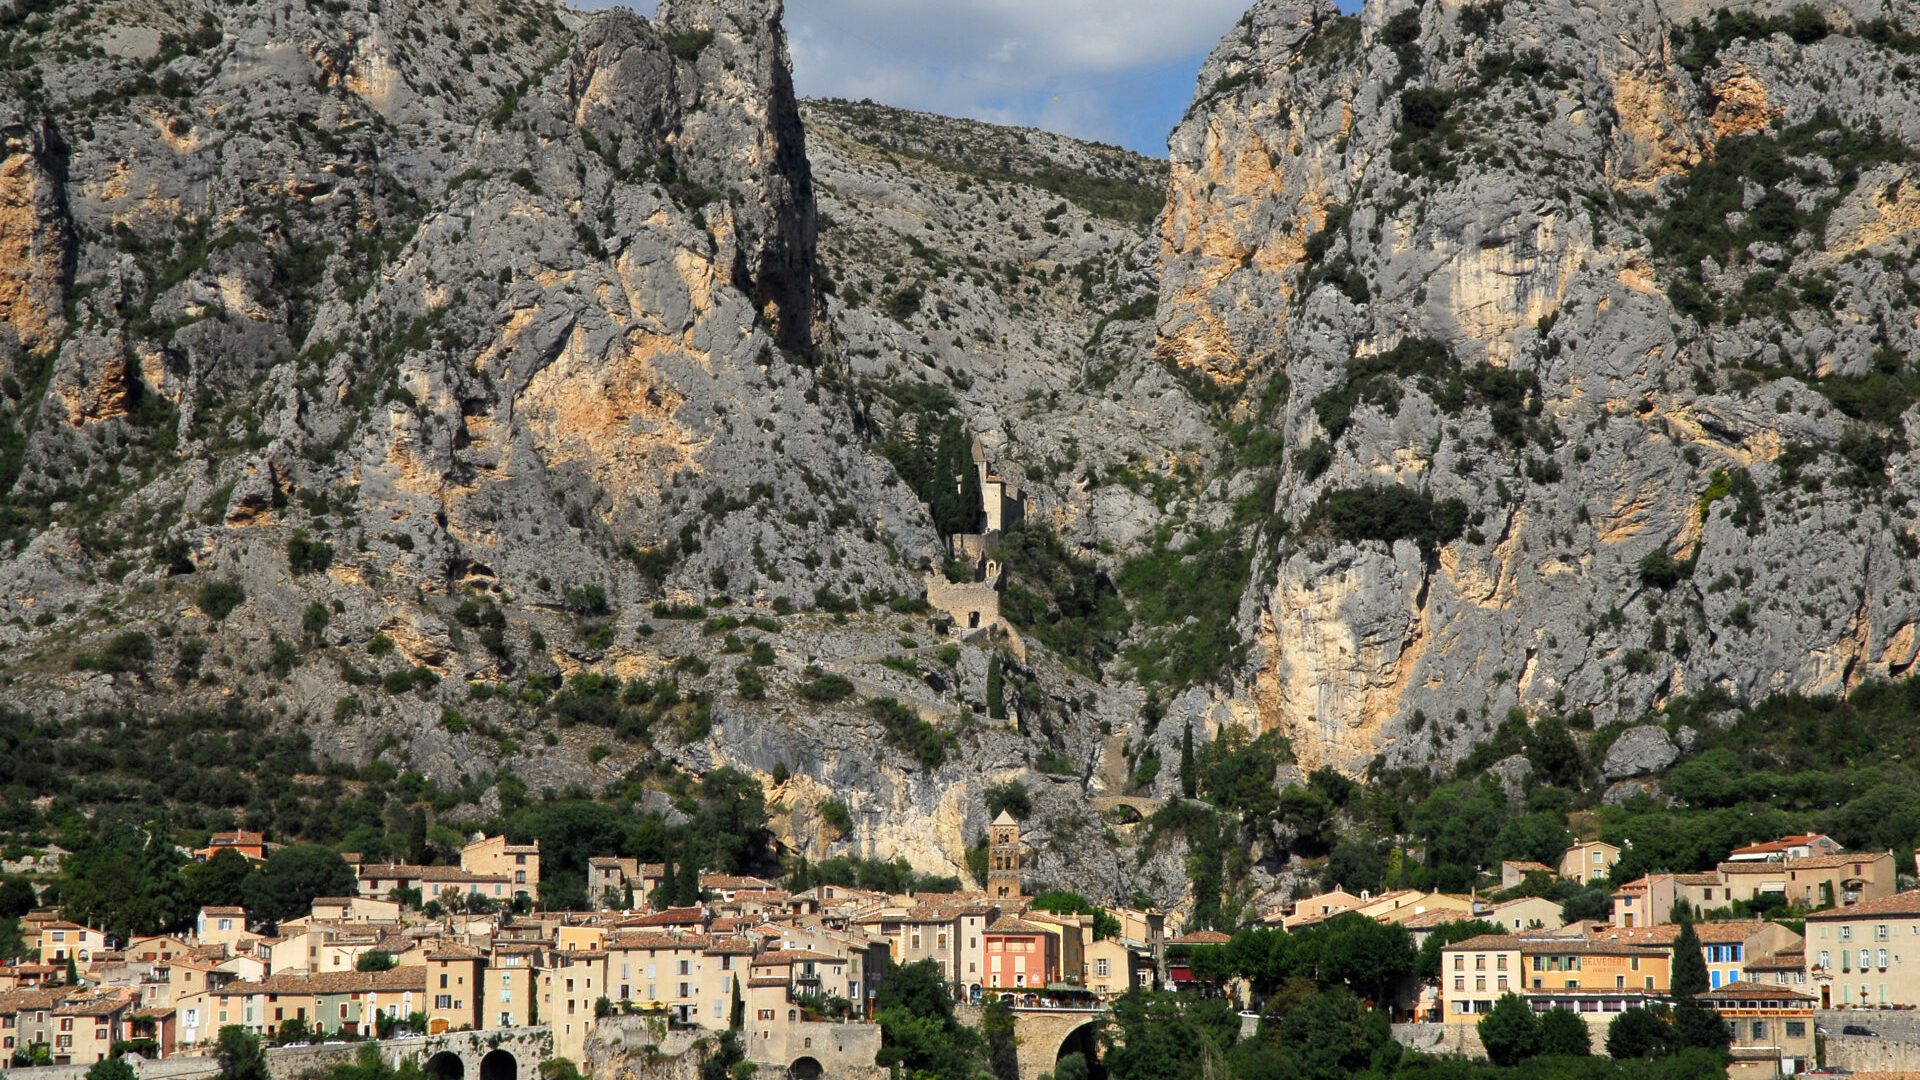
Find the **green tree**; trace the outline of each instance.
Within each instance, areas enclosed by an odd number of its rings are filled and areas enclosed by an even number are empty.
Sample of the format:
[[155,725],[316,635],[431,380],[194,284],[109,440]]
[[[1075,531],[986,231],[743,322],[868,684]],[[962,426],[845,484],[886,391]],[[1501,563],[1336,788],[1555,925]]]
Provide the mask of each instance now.
[[69,919],[105,929],[118,936],[172,931],[188,925],[193,913],[181,872],[184,861],[163,821],[139,827],[120,819],[106,818],[95,822],[91,831],[67,838],[70,854],[64,858],[56,885],[62,910]]
[[1672,1013],[1672,1041],[1674,1049],[1724,1050],[1731,1039],[1726,1025],[1715,1011],[1700,1001],[1698,996],[1709,989],[1709,978],[1700,941],[1690,919],[1683,912],[1679,931],[1674,942],[1670,984],[1675,1003]]
[[1436,979],[1440,976],[1441,950],[1447,946],[1482,935],[1497,935],[1503,932],[1498,925],[1482,920],[1455,920],[1435,926],[1419,947],[1414,973],[1426,979]]
[[1103,1034],[1103,1058],[1113,1080],[1192,1080],[1225,1074],[1224,1054],[1234,1032],[1206,1023],[1206,1015],[1198,1009],[1203,1000],[1186,1000],[1172,994],[1134,989],[1112,1001],[1108,1028]]
[[1386,1013],[1367,1007],[1356,995],[1344,988],[1338,987],[1310,995],[1293,1006],[1280,1023],[1279,1036],[1284,1057],[1294,1068],[1294,1074],[1307,1080],[1344,1080],[1366,1071],[1390,1040],[1390,1027]]
[[705,838],[709,847],[704,864],[718,872],[736,874],[777,872],[778,861],[774,854],[769,819],[762,790],[758,782],[736,769],[724,767],[708,773],[702,780],[700,788],[701,805],[693,820],[693,835]]
[[893,969],[878,990],[875,1005],[883,1041],[877,1062],[884,1066],[898,1066],[910,1073],[921,1073],[936,1077],[971,1078],[983,1063],[980,1035],[954,1018],[951,990],[933,960],[925,960]]
[[1518,994],[1509,993],[1501,996],[1495,1003],[1491,1011],[1478,1022],[1477,1029],[1489,1059],[1494,1065],[1504,1067],[1513,1066],[1541,1053],[1541,1038],[1540,1023],[1529,1005]]
[[1014,1017],[1005,996],[999,996],[987,1004],[983,1012],[982,1028],[985,1040],[989,1067],[996,1080],[1020,1080]]
[[37,895],[31,883],[20,877],[10,876],[0,880],[0,919],[10,919],[27,914],[37,906]]
[[1571,789],[1578,789],[1585,777],[1585,765],[1580,746],[1563,719],[1556,717],[1546,717],[1537,721],[1529,728],[1524,741],[1526,758],[1538,774],[1549,783]]
[[993,719],[1005,719],[1004,679],[1001,657],[997,651],[988,658],[986,689],[987,704],[989,717]]
[[218,1067],[217,1080],[270,1080],[269,1070],[259,1038],[239,1025],[226,1025],[219,1030],[214,1054]]
[[359,885],[352,870],[335,850],[319,845],[292,845],[275,851],[260,869],[246,884],[247,906],[253,918],[274,923],[308,913],[315,897],[352,895]]
[[1314,927],[1314,936],[1319,940],[1318,977],[1323,984],[1343,983],[1377,1003],[1388,1001],[1394,985],[1414,972],[1417,959],[1409,931],[1402,925],[1380,923],[1356,913],[1345,913]]
[[1660,1057],[1668,1054],[1672,1042],[1671,1031],[1665,1019],[1648,1008],[1630,1008],[1620,1014],[1609,1024],[1606,1045],[1608,1055],[1617,1061],[1624,1061]]
[[1539,1053],[1544,1056],[1591,1056],[1591,1031],[1585,1021],[1572,1011],[1562,1008],[1553,1008],[1539,1015]]
[[379,949],[372,949],[358,956],[355,963],[355,970],[359,972],[379,972],[391,970],[396,966],[397,960],[390,952]]
[[84,1080],[137,1080],[137,1075],[131,1063],[120,1057],[110,1057],[96,1063],[87,1069]]
[[737,1032],[744,1030],[744,1018],[745,1008],[738,976],[736,974],[731,981],[729,1017],[729,1030]]
[[247,903],[246,885],[254,872],[253,864],[241,853],[231,848],[222,848],[206,861],[187,865],[183,869],[188,895],[194,908],[209,906],[241,906]]

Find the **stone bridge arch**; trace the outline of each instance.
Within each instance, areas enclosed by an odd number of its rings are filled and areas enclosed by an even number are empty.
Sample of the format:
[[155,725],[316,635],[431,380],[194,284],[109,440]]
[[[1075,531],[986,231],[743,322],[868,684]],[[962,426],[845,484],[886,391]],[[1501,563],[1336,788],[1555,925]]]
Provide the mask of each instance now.
[[454,1032],[394,1039],[381,1043],[383,1055],[392,1067],[412,1059],[427,1075],[427,1080],[534,1080],[540,1063],[553,1056],[553,1038],[550,1026]]
[[[1091,1051],[1088,1055],[1092,1080],[1099,1080],[1105,1073],[1098,1060],[1098,1034],[1108,1015],[1106,1008],[1082,1008],[1014,1007],[1013,1012],[1020,1080],[1036,1080],[1053,1071],[1058,1060],[1066,1053]],[[983,1010],[979,1005],[956,1005],[956,1017],[977,1028],[983,1021]]]

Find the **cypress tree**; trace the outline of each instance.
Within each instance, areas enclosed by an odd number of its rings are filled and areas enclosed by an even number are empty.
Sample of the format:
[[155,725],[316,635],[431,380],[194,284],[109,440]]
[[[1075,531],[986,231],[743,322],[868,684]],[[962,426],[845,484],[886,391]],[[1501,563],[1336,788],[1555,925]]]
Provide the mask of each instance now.
[[731,1001],[729,1015],[729,1030],[736,1033],[744,1029],[744,1003],[737,974],[731,981]]
[[683,853],[679,877],[675,891],[675,904],[679,906],[693,905],[700,901],[702,892],[699,882],[700,870],[700,863],[688,853]]
[[673,854],[669,852],[664,855],[663,870],[660,880],[649,899],[652,907],[657,910],[673,906],[674,895],[677,879]]
[[1677,1000],[1688,1000],[1709,989],[1709,977],[1698,935],[1689,918],[1681,918],[1679,931],[1673,946],[1671,985],[1672,993]]

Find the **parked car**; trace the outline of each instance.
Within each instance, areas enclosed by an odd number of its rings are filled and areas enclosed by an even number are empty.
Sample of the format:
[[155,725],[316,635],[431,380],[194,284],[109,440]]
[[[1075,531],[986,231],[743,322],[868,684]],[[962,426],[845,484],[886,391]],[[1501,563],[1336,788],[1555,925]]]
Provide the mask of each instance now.
[[1859,1036],[1866,1036],[1873,1037],[1878,1035],[1875,1031],[1862,1025],[1856,1024],[1845,1024],[1842,1029],[1842,1035]]

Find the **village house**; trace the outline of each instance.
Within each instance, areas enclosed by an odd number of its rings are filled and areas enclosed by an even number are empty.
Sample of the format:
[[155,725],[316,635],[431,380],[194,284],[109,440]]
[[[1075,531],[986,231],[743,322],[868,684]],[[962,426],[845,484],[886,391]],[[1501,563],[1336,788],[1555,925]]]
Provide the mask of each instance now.
[[1670,985],[1671,950],[1632,945],[1599,935],[1485,935],[1450,945],[1442,949],[1439,991],[1443,1023],[1476,1024],[1504,993],[1518,993],[1536,1012],[1560,1007],[1574,1013],[1598,1031],[1627,1009],[1663,999]]
[[1042,988],[1057,980],[1059,968],[1058,939],[1048,928],[1003,913],[985,928],[986,979],[983,985],[986,990],[1002,990]]
[[97,1063],[109,1057],[114,1044],[126,1038],[128,1017],[137,997],[131,990],[110,989],[98,993],[65,999],[52,1010],[52,1060],[55,1065]]
[[1503,860],[1500,865],[1501,890],[1509,890],[1517,887],[1525,882],[1528,876],[1536,874],[1552,877],[1554,873],[1553,869],[1541,863],[1528,860]]
[[1803,953],[1809,987],[1822,1009],[1843,1006],[1920,1006],[1920,891],[1908,891],[1844,907],[1832,908],[1806,916]]
[[192,851],[193,860],[206,863],[222,850],[232,850],[254,864],[263,863],[269,857],[270,847],[262,833],[241,830],[226,832],[216,832],[210,837],[208,846]]
[[1267,915],[1262,921],[1271,924],[1276,922],[1290,930],[1305,925],[1360,907],[1367,899],[1338,888],[1313,896],[1295,899],[1289,908]]
[[502,879],[505,889],[492,895],[493,899],[510,901],[516,899],[535,900],[539,897],[540,869],[540,848],[537,840],[526,844],[512,844],[503,836],[488,837],[477,834],[460,852],[460,868],[478,879]]
[[1619,862],[1621,851],[1617,846],[1596,840],[1574,843],[1561,856],[1558,876],[1584,885],[1609,877],[1613,868]]
[[1718,871],[1726,882],[1726,900],[1750,901],[1770,894],[1793,906],[1811,910],[1851,905],[1892,896],[1896,888],[1896,877],[1891,851],[1721,863]]
[[77,966],[83,968],[91,964],[95,956],[106,949],[106,937],[104,932],[65,920],[55,920],[42,923],[39,931],[38,946],[39,957],[44,962],[63,965],[70,960]]
[[1816,1063],[1814,998],[1784,986],[1749,982],[1737,982],[1699,994],[1697,999],[1711,1008],[1727,1023],[1731,1038],[1728,1080],[1764,1080],[1793,1075]]
[[[1560,903],[1541,897],[1524,897],[1517,899],[1486,905],[1474,917],[1496,924],[1504,931],[1514,933],[1533,931],[1555,931],[1565,925]],[[1441,914],[1442,918],[1460,919],[1469,917],[1445,909]]]

